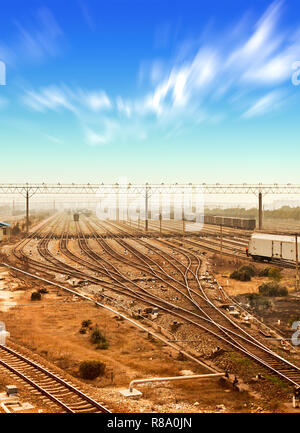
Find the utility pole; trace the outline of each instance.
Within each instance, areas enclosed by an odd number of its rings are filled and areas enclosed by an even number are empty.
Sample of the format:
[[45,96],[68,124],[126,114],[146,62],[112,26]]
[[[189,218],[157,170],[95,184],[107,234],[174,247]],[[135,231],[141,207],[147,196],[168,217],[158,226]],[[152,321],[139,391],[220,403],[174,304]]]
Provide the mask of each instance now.
[[262,197],[262,192],[259,192],[259,207],[258,211],[259,215],[259,230],[262,230],[263,222],[263,214]]
[[28,236],[29,228],[29,191],[27,188],[26,193],[26,233]]
[[159,193],[159,213],[160,229],[160,236],[162,233],[162,199],[161,190]]
[[295,234],[295,246],[296,264],[296,291],[299,291],[299,272],[298,255],[298,234]]
[[222,255],[223,251],[223,226],[221,223],[220,228],[220,252],[221,264],[223,264],[223,259]]
[[119,222],[119,186],[117,183],[116,198],[116,221]]
[[185,233],[185,219],[184,204],[184,188],[182,191],[182,226],[183,236]]
[[148,229],[148,197],[149,199],[148,194],[148,184],[146,184],[145,199],[145,230],[147,233]]

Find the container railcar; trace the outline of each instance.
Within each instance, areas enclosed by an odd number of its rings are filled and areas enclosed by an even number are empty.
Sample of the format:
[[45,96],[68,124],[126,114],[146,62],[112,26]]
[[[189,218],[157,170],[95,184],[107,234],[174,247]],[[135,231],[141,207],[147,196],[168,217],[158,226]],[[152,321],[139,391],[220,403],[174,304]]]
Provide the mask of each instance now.
[[[296,262],[296,244],[294,236],[286,235],[279,235],[260,233],[254,233],[251,237],[248,248],[246,251],[248,256],[252,257],[256,261],[272,261],[276,260],[281,261]],[[300,239],[298,239],[298,249],[300,252]]]

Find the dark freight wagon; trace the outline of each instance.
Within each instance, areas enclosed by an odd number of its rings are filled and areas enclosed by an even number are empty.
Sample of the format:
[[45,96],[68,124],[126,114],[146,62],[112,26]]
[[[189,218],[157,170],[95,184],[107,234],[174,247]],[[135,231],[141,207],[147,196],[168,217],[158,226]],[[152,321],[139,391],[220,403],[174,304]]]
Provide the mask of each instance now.
[[204,218],[204,224],[222,225],[226,227],[230,227],[235,228],[247,230],[254,230],[256,226],[256,220],[254,219],[241,218],[229,217],[216,216],[210,215],[205,215]]
[[73,216],[74,221],[79,221],[79,214],[77,213],[76,212]]

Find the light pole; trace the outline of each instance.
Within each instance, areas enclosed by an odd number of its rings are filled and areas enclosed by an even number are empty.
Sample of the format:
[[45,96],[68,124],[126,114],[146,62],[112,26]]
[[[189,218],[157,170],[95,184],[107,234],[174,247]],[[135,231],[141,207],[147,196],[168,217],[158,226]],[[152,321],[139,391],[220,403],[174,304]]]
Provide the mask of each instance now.
[[299,291],[299,272],[298,255],[298,235],[296,232],[295,237],[295,246],[296,270],[296,291]]
[[220,228],[220,250],[221,266],[223,263],[223,226],[221,223]]

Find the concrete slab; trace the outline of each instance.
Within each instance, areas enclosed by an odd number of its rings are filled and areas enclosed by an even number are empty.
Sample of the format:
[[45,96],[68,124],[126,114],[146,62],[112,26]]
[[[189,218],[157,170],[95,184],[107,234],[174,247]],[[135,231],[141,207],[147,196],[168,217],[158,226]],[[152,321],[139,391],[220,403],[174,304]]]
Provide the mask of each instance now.
[[130,389],[119,390],[120,394],[127,398],[137,398],[142,396],[142,393],[138,390],[133,388],[131,393],[130,390]]
[[18,388],[14,385],[7,385],[6,388],[7,395],[12,396],[12,395],[16,395],[18,392]]
[[181,370],[180,373],[180,375],[185,376],[195,375],[194,374],[194,372],[190,370]]
[[29,403],[21,403],[17,405],[11,405],[11,409],[14,411],[19,411],[30,410],[34,408],[34,406]]

